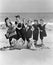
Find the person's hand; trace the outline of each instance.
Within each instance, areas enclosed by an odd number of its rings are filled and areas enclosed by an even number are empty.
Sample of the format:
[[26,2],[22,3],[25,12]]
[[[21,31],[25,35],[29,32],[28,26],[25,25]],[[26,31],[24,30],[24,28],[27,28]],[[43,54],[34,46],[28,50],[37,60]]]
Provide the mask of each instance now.
[[34,27],[32,26],[31,30],[34,31]]

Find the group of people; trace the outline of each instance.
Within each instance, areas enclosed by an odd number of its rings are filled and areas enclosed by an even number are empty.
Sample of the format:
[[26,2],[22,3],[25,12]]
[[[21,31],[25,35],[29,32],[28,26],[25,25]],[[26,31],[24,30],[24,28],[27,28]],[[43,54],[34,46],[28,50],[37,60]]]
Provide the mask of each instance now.
[[[44,20],[42,19],[39,20],[41,21],[35,20],[37,19],[33,20],[33,21],[28,19],[26,22],[25,18],[21,19],[20,15],[16,15],[18,16],[15,16],[16,20],[13,25],[11,21],[8,16],[7,18],[6,16],[5,20],[5,24],[7,28],[7,33],[5,35],[6,38],[9,39],[9,43],[12,48],[12,39],[16,39],[18,41],[21,37],[23,41],[23,44],[25,44],[25,39],[27,42],[27,47],[29,50],[31,46],[34,42],[34,46],[36,47],[40,46],[41,48],[43,45],[43,41],[44,37],[46,37],[47,36],[45,26],[47,24],[44,24]],[[40,37],[41,43],[42,44],[37,44],[38,38],[39,37]]]

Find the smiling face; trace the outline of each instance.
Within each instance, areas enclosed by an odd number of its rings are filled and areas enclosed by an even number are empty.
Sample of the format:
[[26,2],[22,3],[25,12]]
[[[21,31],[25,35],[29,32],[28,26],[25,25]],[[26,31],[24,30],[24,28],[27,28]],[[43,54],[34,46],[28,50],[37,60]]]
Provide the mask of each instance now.
[[34,24],[38,25],[36,24],[38,24],[38,20],[34,20]]
[[9,18],[7,21],[7,25],[10,26],[10,22],[11,22]]
[[43,25],[44,24],[44,20],[42,19],[40,19],[40,24]]
[[17,17],[16,20],[19,20],[21,18]]
[[18,24],[20,20],[20,15],[18,15],[16,16],[15,17]]
[[6,26],[8,27],[12,26],[10,25],[12,24],[10,19],[8,18],[5,22]]
[[17,17],[16,19],[17,23],[19,22],[20,18]]

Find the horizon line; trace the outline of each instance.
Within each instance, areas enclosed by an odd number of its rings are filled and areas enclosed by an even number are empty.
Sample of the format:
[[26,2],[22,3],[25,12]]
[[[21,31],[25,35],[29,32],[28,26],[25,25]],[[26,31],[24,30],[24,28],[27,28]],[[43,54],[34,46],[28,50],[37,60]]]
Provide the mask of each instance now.
[[53,12],[0,12],[1,13],[53,13]]

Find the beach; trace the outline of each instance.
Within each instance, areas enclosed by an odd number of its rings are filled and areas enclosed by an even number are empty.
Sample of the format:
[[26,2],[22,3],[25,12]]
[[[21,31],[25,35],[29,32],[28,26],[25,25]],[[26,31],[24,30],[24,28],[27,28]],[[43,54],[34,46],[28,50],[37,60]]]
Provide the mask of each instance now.
[[[47,32],[47,36],[48,37],[44,38],[44,44],[51,49],[46,49],[36,50],[34,51],[25,49],[19,50],[12,50],[0,51],[0,65],[53,65],[53,30],[49,31],[48,29]],[[6,32],[6,30],[4,29],[0,29],[0,48],[6,46],[10,45],[9,44],[8,40],[6,39],[4,35]],[[48,27],[50,28],[49,24]]]
[[[44,18],[45,19],[45,23],[47,23],[47,27],[46,25],[47,29],[46,31],[47,33],[47,37],[44,38],[44,43],[46,47],[49,47],[49,49],[39,49],[41,50],[37,49],[39,50],[34,50],[34,51],[26,49],[18,50],[12,50],[0,51],[0,65],[53,65],[53,14],[51,13],[47,14],[49,13],[45,14],[47,13],[42,14],[44,13],[40,14],[42,13],[36,14],[38,13],[34,14],[33,13],[31,14],[27,14],[29,13],[21,14],[20,12],[20,15],[27,18],[28,17],[32,18],[33,19],[37,19]],[[12,21],[15,21],[15,20],[14,16],[18,14],[16,13],[17,14],[9,13],[11,14],[7,13],[9,14],[1,14],[0,17],[0,48],[4,47],[5,46],[9,46],[9,42],[8,41],[5,37],[6,29],[3,27],[5,27],[4,22],[4,20],[6,16],[10,17]],[[40,40],[39,38],[39,40],[38,43]],[[11,22],[13,23],[15,22]],[[1,26],[2,26],[2,27],[1,28]]]
[[[0,0],[0,65],[53,65],[53,0]],[[43,40],[43,36],[45,36],[44,38]],[[15,30],[15,35],[14,33]],[[11,39],[12,37],[12,41]],[[20,40],[17,40],[18,39]]]

